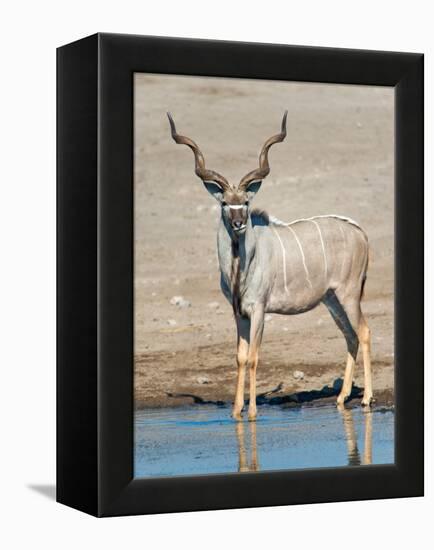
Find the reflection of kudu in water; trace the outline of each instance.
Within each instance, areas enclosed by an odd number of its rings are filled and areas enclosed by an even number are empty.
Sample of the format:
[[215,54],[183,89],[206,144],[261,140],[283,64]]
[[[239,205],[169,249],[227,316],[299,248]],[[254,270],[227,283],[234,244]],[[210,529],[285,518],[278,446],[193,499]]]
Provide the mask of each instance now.
[[362,405],[370,405],[372,398],[369,328],[361,312],[360,304],[368,266],[368,241],[365,233],[353,220],[335,215],[321,216],[284,223],[259,210],[250,210],[250,203],[270,170],[268,160],[269,148],[286,137],[286,113],[284,114],[280,133],[266,140],[259,157],[259,167],[242,178],[238,186],[233,186],[221,175],[205,167],[205,160],[197,144],[189,138],[178,134],[172,117],[168,114],[173,138],[177,144],[184,144],[191,148],[195,157],[195,172],[210,193],[221,204],[221,219],[218,231],[218,253],[221,275],[221,289],[232,305],[238,332],[238,347],[237,354],[238,374],[233,417],[240,420],[244,401],[245,372],[248,364],[250,375],[250,396],[248,416],[250,420],[256,419],[256,371],[264,324],[264,316],[266,312],[290,315],[309,311],[322,302],[326,305],[337,325],[346,338],[348,354],[343,385],[337,402],[342,405],[351,392],[354,369],[360,339],[364,360],[365,386]]
[[259,465],[257,453],[256,423],[254,422],[250,423],[250,457],[251,455],[250,465],[247,459],[247,452],[245,443],[244,424],[240,422],[236,424],[236,433],[238,445],[239,459],[239,472],[252,472],[259,471]]
[[[372,420],[373,414],[369,409],[363,414],[364,420],[364,440],[363,457],[360,456],[357,441],[357,435],[355,430],[352,410],[339,405],[338,409],[342,416],[347,447],[348,465],[353,466],[368,465],[372,464]],[[248,459],[248,449],[249,445],[246,442],[244,423],[238,422],[235,427],[238,446],[239,466],[238,468],[239,472],[255,472],[260,470],[257,446],[257,427],[256,422],[249,423],[250,441],[250,462]]]
[[357,436],[355,431],[352,411],[349,409],[339,408],[342,415],[347,444],[348,454],[348,462],[350,466],[368,465],[372,463],[372,412],[368,411],[364,414],[365,427],[364,438],[364,445],[363,462],[361,459],[357,443]]

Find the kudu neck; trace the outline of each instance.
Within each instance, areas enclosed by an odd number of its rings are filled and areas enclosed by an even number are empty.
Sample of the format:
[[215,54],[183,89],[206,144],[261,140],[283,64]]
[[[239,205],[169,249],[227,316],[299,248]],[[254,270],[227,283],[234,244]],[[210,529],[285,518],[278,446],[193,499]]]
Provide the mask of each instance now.
[[240,258],[240,266],[243,271],[248,266],[253,257],[255,252],[256,239],[252,224],[251,217],[249,214],[247,221],[245,231],[241,234],[237,234],[226,220],[222,217],[221,223],[222,223],[225,229],[224,234],[226,234],[226,238],[230,241],[232,256]]

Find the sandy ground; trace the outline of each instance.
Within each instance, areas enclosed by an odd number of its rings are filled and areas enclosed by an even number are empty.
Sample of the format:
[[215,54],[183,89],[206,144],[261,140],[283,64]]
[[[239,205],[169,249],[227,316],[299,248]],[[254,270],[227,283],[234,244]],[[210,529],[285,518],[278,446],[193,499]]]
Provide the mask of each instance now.
[[[171,110],[179,131],[198,142],[206,158],[207,166],[221,173],[234,183],[257,165],[257,157],[264,140],[278,131],[283,111],[288,108],[288,134],[285,142],[274,147],[270,153],[271,174],[264,182],[254,205],[285,221],[324,214],[346,215],[357,220],[368,233],[371,252],[363,309],[371,327],[375,395],[380,403],[393,402],[394,354],[393,329],[393,254],[394,192],[393,187],[394,107],[393,90],[388,88],[327,85],[151,75],[135,75],[135,393],[137,406],[172,406],[189,402],[230,401],[233,397],[236,373],[235,359],[236,335],[231,310],[220,291],[216,244],[219,209],[194,173],[193,155],[187,147],[178,146],[171,140],[165,111]],[[271,315],[267,319],[257,376],[260,402],[293,404],[324,402],[336,395],[343,372],[346,354],[345,341],[323,305],[313,311],[297,316]],[[363,370],[360,357],[355,376],[355,397],[363,386]],[[181,296],[191,304],[188,308],[170,304],[173,296]],[[301,380],[294,377],[294,371],[302,371],[305,376]]]

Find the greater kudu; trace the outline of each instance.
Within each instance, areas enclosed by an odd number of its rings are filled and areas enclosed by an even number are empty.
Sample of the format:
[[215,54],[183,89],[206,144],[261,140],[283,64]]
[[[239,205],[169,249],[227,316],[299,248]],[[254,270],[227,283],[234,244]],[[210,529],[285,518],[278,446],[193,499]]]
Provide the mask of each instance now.
[[221,290],[232,305],[237,327],[238,339],[237,355],[238,373],[232,417],[239,420],[244,403],[245,372],[248,365],[250,374],[250,394],[248,420],[256,419],[256,373],[259,349],[263,333],[265,313],[292,315],[309,311],[321,303],[325,304],[346,340],[348,352],[343,384],[336,402],[342,406],[351,393],[355,363],[360,340],[363,354],[365,383],[362,405],[369,406],[373,398],[370,355],[370,331],[361,310],[360,304],[367,273],[369,248],[367,236],[358,224],[349,218],[333,215],[321,216],[284,223],[268,215],[265,211],[251,210],[250,202],[260,188],[262,181],[269,173],[268,153],[271,146],[285,140],[287,111],[284,113],[280,133],[271,137],[265,142],[259,157],[259,166],[242,178],[238,186],[233,186],[221,175],[205,167],[204,157],[196,143],[189,138],[178,134],[172,116],[168,113],[172,138],[179,144],[184,144],[192,149],[195,159],[195,173],[203,182],[207,190],[221,204],[221,218],[218,230],[218,255],[221,274]]

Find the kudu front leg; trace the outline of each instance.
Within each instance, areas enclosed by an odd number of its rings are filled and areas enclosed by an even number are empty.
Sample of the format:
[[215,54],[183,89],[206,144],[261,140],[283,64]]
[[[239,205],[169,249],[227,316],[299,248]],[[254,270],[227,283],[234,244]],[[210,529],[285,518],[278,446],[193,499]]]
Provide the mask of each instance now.
[[241,414],[244,404],[244,396],[245,378],[246,366],[248,358],[250,333],[250,321],[248,318],[240,317],[236,319],[237,327],[237,364],[238,370],[236,387],[235,398],[233,407],[232,416],[235,420],[241,420],[242,418]]
[[259,353],[259,349],[261,344],[264,326],[264,312],[262,308],[261,309],[257,308],[252,315],[250,325],[250,341],[248,359],[247,363],[249,367],[250,385],[249,399],[248,420],[252,421],[256,420],[257,413],[256,400],[256,375]]

